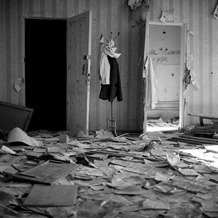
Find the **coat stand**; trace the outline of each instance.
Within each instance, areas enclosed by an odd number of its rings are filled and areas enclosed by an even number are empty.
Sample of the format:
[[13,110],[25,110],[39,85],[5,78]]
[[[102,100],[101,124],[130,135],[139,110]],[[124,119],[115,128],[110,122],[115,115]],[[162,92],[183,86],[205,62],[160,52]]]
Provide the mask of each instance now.
[[117,130],[116,121],[113,116],[113,101],[111,101],[111,117],[108,121],[108,129],[110,129],[114,136],[117,137]]

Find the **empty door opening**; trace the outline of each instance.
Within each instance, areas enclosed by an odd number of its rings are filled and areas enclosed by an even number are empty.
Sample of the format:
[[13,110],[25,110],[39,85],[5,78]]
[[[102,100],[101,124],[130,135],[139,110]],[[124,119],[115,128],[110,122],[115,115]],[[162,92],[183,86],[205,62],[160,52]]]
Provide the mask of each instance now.
[[163,131],[178,130],[180,123],[180,114],[181,86],[181,77],[183,69],[183,49],[182,26],[158,24],[149,24],[149,53],[151,65],[151,77],[150,90],[152,94],[150,99],[151,103],[151,108],[148,112],[147,117],[147,131]]
[[66,130],[66,71],[67,71],[66,67],[67,63],[66,59],[66,35],[67,29],[66,20],[36,19],[25,19],[25,82],[26,102],[26,106],[34,109],[33,116],[30,125],[30,130],[44,129],[51,130]]

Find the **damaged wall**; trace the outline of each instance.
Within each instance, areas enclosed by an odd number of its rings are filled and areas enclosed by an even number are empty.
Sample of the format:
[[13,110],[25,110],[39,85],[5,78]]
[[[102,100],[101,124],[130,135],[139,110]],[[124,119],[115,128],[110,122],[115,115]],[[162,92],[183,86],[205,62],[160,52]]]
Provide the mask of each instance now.
[[[143,36],[140,31],[141,25],[135,22],[134,17],[129,10],[124,0],[32,0],[0,0],[0,78],[0,100],[8,101],[14,103],[25,104],[25,90],[23,89],[18,93],[13,91],[13,84],[16,79],[24,77],[24,17],[42,17],[65,18],[74,16],[88,9],[92,9],[93,15],[92,44],[91,94],[90,129],[106,128],[106,121],[110,116],[110,109],[109,105],[98,98],[100,87],[98,76],[98,52],[99,38],[101,34],[109,35],[111,31],[121,33],[119,38],[117,47],[123,53],[119,60],[123,87],[124,101],[115,105],[115,112],[119,129],[128,130],[137,130],[141,128],[141,122],[143,118],[143,105],[142,107],[143,92],[140,68],[141,58],[141,44]],[[175,22],[180,22],[189,23],[190,29],[194,34],[195,69],[200,90],[191,92],[187,100],[188,104],[186,112],[203,113],[213,115],[218,115],[216,111],[218,104],[216,97],[217,90],[218,48],[216,37],[218,33],[218,21],[214,19],[210,15],[217,0],[151,0],[150,11],[151,21],[158,21],[162,10],[174,9],[174,14]]]

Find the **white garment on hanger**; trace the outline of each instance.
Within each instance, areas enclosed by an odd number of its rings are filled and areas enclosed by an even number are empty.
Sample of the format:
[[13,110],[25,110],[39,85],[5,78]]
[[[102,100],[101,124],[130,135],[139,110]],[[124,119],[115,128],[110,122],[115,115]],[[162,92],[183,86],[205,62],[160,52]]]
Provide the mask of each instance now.
[[147,56],[144,64],[143,75],[145,78],[146,76],[148,81],[147,85],[148,87],[146,89],[146,103],[151,109],[155,109],[158,102],[158,92],[157,87],[158,89],[157,82],[156,73],[155,73],[153,65],[152,58]]
[[107,55],[103,52],[101,53],[100,66],[100,70],[101,84],[106,85],[110,84],[110,66]]
[[112,39],[106,43],[104,38],[105,37],[101,36],[100,41],[101,58],[100,59],[100,76],[101,84],[105,85],[109,85],[110,83],[110,64],[107,56],[109,56],[113,58],[119,58],[121,54],[120,53],[116,53],[117,48],[115,47],[115,43],[113,39]]
[[157,87],[158,89],[157,83],[156,74],[154,70],[152,59],[153,58],[149,57],[149,71],[150,75],[151,91],[151,109],[154,109],[156,106],[158,102],[158,96]]

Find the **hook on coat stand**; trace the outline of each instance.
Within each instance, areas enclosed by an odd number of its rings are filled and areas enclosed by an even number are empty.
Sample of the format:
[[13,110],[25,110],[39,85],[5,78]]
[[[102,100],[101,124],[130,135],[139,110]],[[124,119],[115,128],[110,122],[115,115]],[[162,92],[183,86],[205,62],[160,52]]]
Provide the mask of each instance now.
[[117,33],[113,39],[113,37],[114,33],[112,32],[110,32],[110,37],[107,39],[106,40],[103,34],[101,34],[99,40],[100,38],[100,43],[104,43],[104,40],[106,42],[110,42],[112,40],[116,41],[114,40],[118,39],[119,35],[120,37],[120,32],[117,32]]
[[115,40],[119,38],[120,34],[120,32],[118,32],[114,39]]

